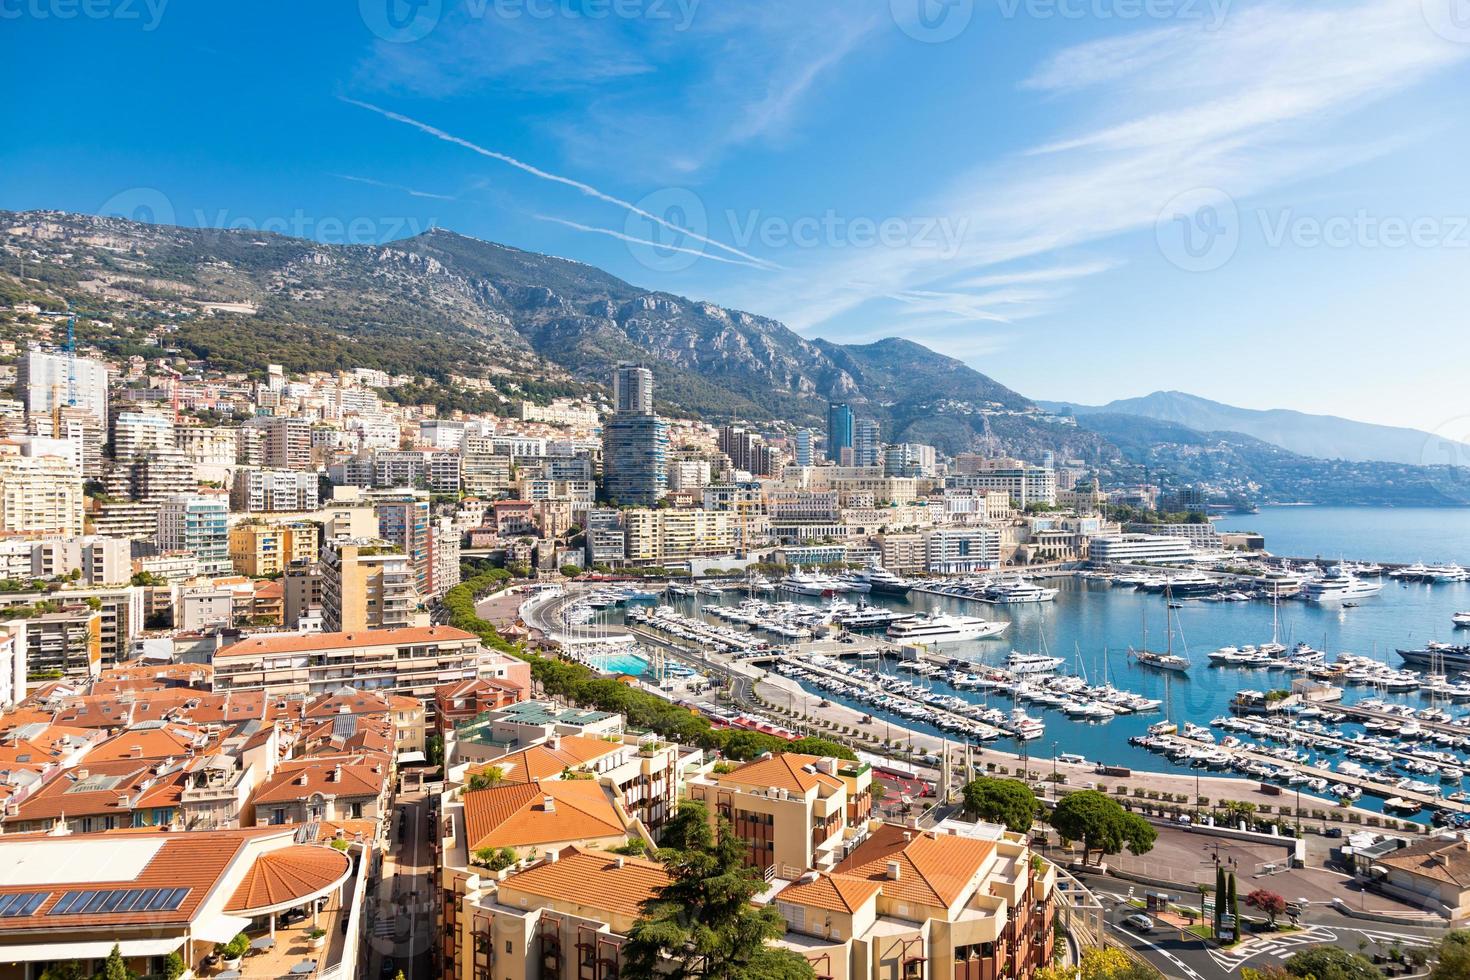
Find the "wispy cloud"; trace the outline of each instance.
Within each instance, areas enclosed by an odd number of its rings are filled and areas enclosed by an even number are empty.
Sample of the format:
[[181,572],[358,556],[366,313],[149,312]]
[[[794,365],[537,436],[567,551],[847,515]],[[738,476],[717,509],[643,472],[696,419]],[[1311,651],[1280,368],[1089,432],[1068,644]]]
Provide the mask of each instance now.
[[500,162],[545,181],[571,188],[588,197],[614,206],[652,222],[666,229],[737,257],[756,267],[775,268],[772,263],[711,238],[613,195],[607,193],[588,183],[548,171],[504,153],[486,148],[473,142],[408,116],[351,97],[339,96],[341,101],[377,114],[393,121],[410,126],[439,140],[460,146],[482,156]]
[[718,262],[765,270],[771,267],[746,261],[709,254],[708,250],[691,248],[656,242],[610,229],[592,226],[564,218],[540,214],[532,215],[537,220],[552,223],[578,231],[600,235],[662,251],[668,251],[696,256]]
[[[955,346],[969,343],[968,324],[1019,320],[1057,301],[1069,282],[1106,272],[1117,259],[1068,260],[1079,246],[1098,254],[1118,235],[1153,227],[1161,208],[1183,191],[1216,186],[1242,201],[1374,158],[1398,145],[1392,132],[1366,141],[1337,123],[1357,109],[1408,91],[1470,54],[1470,46],[1449,44],[1426,29],[1418,0],[1286,1],[1237,8],[1216,32],[1176,25],[1078,45],[1049,57],[1021,86],[1022,96],[1065,102],[1082,124],[1009,159],[991,162],[952,179],[941,193],[912,207],[913,212],[942,215],[969,231],[953,257],[917,249],[881,250],[853,258],[824,257],[758,289],[795,326],[808,330],[863,309],[862,319],[886,318],[890,326],[948,318]],[[1034,286],[1023,295],[1000,287]],[[1047,258],[1046,267],[1017,268]]]
[[567,157],[582,164],[614,165],[648,179],[670,179],[702,170],[739,145],[785,138],[819,85],[879,30],[892,28],[883,3],[842,0],[747,0],[725,3],[671,0],[634,7],[635,16],[578,16],[574,4],[555,17],[498,16],[496,4],[482,4],[476,17],[467,4],[448,12],[431,35],[413,44],[378,43],[356,73],[355,90],[454,100],[492,86],[512,112],[519,101],[531,107],[523,121],[558,138]]
[[386,189],[398,191],[413,197],[447,201],[458,200],[454,196],[420,190],[410,187],[367,177],[345,174],[332,174],[332,176],[345,181]]

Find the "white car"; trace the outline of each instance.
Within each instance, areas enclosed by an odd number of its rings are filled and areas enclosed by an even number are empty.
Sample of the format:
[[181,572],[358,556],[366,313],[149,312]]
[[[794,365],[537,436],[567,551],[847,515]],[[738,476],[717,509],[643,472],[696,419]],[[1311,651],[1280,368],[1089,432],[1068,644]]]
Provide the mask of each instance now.
[[1141,913],[1128,915],[1123,921],[1123,923],[1138,931],[1144,932],[1148,932],[1152,930],[1154,926],[1153,920],[1149,917]]

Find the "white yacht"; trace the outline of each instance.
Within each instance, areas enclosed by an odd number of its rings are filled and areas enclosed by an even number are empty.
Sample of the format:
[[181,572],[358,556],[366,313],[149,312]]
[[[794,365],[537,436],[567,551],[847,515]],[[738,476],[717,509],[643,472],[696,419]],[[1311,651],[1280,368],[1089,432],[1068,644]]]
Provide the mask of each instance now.
[[859,580],[864,581],[870,586],[870,590],[875,593],[897,595],[904,595],[908,593],[912,586],[911,582],[898,576],[882,567],[877,565],[854,573],[854,577]]
[[1463,611],[1452,614],[1452,621],[1455,627],[1459,627],[1470,628],[1470,611]]
[[1319,578],[1304,583],[1300,591],[1301,597],[1308,601],[1318,603],[1328,603],[1359,599],[1379,594],[1383,588],[1380,582],[1361,579],[1341,565],[1335,565],[1330,568]]
[[1018,740],[1027,741],[1040,737],[1044,734],[1045,726],[1043,720],[1030,715],[1022,708],[1013,708],[1010,713],[1007,727]]
[[844,590],[840,584],[826,576],[803,572],[799,567],[782,579],[778,585],[780,590],[794,594],[820,596]]
[[1043,587],[1030,582],[1023,577],[1019,577],[998,582],[984,589],[979,598],[992,604],[1019,604],[1049,602],[1055,599],[1058,593],[1057,589]]
[[1044,655],[1021,653],[1013,650],[1008,656],[1004,665],[1009,672],[1020,675],[1053,672],[1062,666],[1064,662],[1063,658]]
[[940,614],[931,616],[917,615],[911,619],[890,625],[887,630],[888,637],[899,642],[929,644],[961,642],[996,636],[1005,631],[1010,623],[1003,621],[990,621],[975,617]]

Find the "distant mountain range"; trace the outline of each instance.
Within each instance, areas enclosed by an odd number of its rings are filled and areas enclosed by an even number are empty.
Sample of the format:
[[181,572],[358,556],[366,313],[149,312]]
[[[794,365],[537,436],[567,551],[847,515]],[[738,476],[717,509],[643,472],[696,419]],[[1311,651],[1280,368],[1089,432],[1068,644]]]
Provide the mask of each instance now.
[[[828,400],[849,402],[858,416],[878,419],[884,441],[929,443],[950,454],[971,450],[1037,459],[1047,450],[1112,480],[1163,479],[1204,482],[1241,498],[1331,503],[1470,504],[1470,468],[1422,467],[1426,434],[1291,412],[1252,412],[1173,392],[1096,407],[1033,402],[968,365],[901,338],[854,346],[803,337],[773,319],[632,285],[594,267],[437,230],[384,245],[340,246],[246,230],[189,229],[65,212],[0,212],[0,337],[27,340],[26,325],[6,319],[4,308],[22,300],[101,313],[78,319],[79,341],[114,358],[176,356],[259,377],[272,362],[293,373],[366,367],[426,380],[384,392],[385,397],[473,412],[509,413],[515,400],[602,393],[618,361],[641,361],[654,369],[659,410],[684,418],[822,427]],[[1062,408],[1077,414],[1075,426],[1054,417]]]
[[1359,422],[1334,416],[1315,415],[1289,410],[1254,410],[1240,408],[1177,391],[1159,391],[1142,397],[1116,400],[1100,407],[1047,401],[1038,403],[1055,411],[1070,410],[1079,416],[1091,414],[1131,415],[1183,425],[1201,432],[1232,432],[1244,434],[1304,456],[1330,460],[1375,461],[1415,465],[1431,465],[1448,462],[1445,449],[1460,452],[1459,459],[1470,458],[1470,445],[1451,444],[1447,447],[1438,437],[1418,430]]
[[[508,391],[565,392],[579,385],[606,384],[618,361],[644,361],[654,370],[661,409],[713,421],[783,421],[822,426],[828,399],[852,403],[856,415],[878,419],[886,442],[929,442],[950,453],[983,447],[1034,458],[1048,448],[1063,457],[1102,461],[1115,451],[1090,432],[1052,422],[1031,401],[959,361],[898,337],[858,346],[806,339],[773,319],[637,287],[586,264],[489,243],[439,229],[381,246],[337,246],[253,231],[192,229],[49,211],[0,213],[0,271],[16,276],[24,254],[27,285],[39,285],[79,306],[177,320],[169,343],[183,354],[249,372],[277,362],[290,371],[362,366],[426,376],[444,386],[455,375],[487,379]],[[113,336],[97,338],[112,354],[159,352],[128,350]],[[208,304],[248,304],[255,313],[230,312]]]

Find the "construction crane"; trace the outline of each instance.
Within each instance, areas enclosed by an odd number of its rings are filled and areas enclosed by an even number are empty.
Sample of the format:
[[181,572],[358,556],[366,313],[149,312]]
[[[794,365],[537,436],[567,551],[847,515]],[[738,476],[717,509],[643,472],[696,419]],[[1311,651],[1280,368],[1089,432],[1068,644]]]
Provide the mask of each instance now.
[[69,312],[67,323],[67,340],[66,344],[67,360],[67,390],[68,406],[73,407],[77,406],[77,382],[76,341],[75,334],[76,312]]

